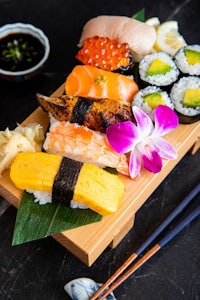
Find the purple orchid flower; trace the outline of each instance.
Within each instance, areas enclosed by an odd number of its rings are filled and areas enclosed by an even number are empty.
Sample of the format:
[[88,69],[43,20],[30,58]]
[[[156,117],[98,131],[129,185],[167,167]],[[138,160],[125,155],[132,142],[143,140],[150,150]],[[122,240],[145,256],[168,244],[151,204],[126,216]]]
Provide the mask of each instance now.
[[132,109],[137,125],[130,121],[122,122],[110,125],[106,131],[107,139],[114,150],[119,153],[130,153],[129,168],[130,177],[135,178],[140,173],[141,165],[151,172],[156,173],[161,171],[162,167],[162,158],[169,159],[169,160],[177,158],[177,153],[170,143],[161,137],[165,134],[176,128],[178,125],[178,117],[172,109],[164,105],[159,105],[154,111],[154,124],[146,113],[134,105]]

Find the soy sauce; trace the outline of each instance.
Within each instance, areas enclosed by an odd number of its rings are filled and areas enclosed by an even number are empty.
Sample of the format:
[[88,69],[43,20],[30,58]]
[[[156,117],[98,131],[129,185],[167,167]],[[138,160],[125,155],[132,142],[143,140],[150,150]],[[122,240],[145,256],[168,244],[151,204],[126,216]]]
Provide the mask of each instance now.
[[35,37],[29,34],[23,33],[12,33],[0,39],[0,68],[9,71],[21,71],[26,70],[34,66],[43,58],[44,54],[44,47],[40,41]]

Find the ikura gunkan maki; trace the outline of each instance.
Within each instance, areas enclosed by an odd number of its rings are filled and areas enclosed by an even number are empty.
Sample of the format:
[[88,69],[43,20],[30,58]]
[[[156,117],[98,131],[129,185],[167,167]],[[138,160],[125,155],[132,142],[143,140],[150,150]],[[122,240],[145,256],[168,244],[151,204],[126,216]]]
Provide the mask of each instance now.
[[117,71],[123,72],[127,71],[132,68],[133,63],[132,54],[130,49],[128,43],[120,43],[116,40],[112,40],[107,37],[94,36],[86,39],[82,48],[77,52],[76,58],[84,64],[94,66],[107,71],[114,71],[119,70]]
[[174,84],[171,90],[170,96],[172,101],[174,105],[174,107],[178,114],[180,123],[192,123],[197,121],[200,120],[200,78],[196,76],[190,76],[186,77],[182,77],[178,82]]
[[140,108],[151,117],[151,115],[154,109],[159,105],[166,105],[172,109],[174,109],[174,106],[167,92],[162,90],[160,87],[154,86],[148,86],[145,88],[138,91],[140,92],[137,92],[133,99],[132,105],[136,106]]
[[156,52],[147,55],[140,61],[139,66],[139,74],[141,79],[143,83],[149,84],[157,86],[168,86],[175,82],[177,80],[180,73],[172,57],[168,54],[164,52]]
[[200,45],[188,45],[190,46],[186,46],[177,51],[174,57],[177,65],[181,72],[187,75],[196,75],[196,76],[200,75]]

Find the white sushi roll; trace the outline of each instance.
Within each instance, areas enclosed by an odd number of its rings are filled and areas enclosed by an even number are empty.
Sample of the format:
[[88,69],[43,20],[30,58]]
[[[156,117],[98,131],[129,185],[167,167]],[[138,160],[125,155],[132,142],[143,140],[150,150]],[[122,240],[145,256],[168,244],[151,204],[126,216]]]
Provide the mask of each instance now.
[[152,111],[159,105],[166,105],[172,109],[174,109],[174,106],[167,92],[162,90],[160,87],[154,86],[148,86],[145,88],[140,90],[134,97],[132,102],[132,106],[136,106],[143,110],[143,111],[151,117],[152,117]]
[[199,78],[195,76],[190,76],[186,77],[182,77],[178,82],[174,84],[171,90],[170,96],[172,101],[174,105],[175,110],[179,113],[179,118],[181,123],[190,123],[198,121],[200,118],[200,78]]
[[176,63],[178,67],[182,73],[190,75],[194,75],[199,76],[200,74],[200,45],[190,45],[186,46],[177,51],[174,57]]
[[159,86],[167,86],[173,83],[177,80],[180,73],[172,57],[168,54],[164,52],[155,52],[145,56],[140,62],[139,65],[139,72],[140,78],[142,81],[152,85]]

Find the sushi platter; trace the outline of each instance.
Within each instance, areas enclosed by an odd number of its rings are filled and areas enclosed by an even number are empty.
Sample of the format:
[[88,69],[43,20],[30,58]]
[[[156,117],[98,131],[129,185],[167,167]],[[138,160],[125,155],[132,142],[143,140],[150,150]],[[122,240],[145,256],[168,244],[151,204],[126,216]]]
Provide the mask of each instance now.
[[[40,94],[36,95],[39,107],[21,124],[27,126],[33,123],[38,124],[44,136],[39,150],[17,150],[16,155],[0,177],[0,194],[18,209],[22,198],[19,213],[24,202],[22,196],[24,190],[34,195],[34,202],[61,204],[66,204],[71,213],[71,208],[89,208],[102,217],[101,221],[91,222],[87,225],[79,224],[66,230],[48,231],[55,219],[52,218],[47,232],[56,240],[88,266],[92,264],[108,246],[115,248],[134,225],[135,214],[165,178],[189,150],[193,154],[200,148],[200,130],[199,111],[200,83],[199,79],[200,67],[200,45],[187,45],[182,37],[178,52],[173,47],[173,53],[166,52],[158,47],[159,29],[129,17],[100,16],[90,20],[84,27],[79,43],[80,49],[75,57],[80,61],[67,77],[66,82],[49,97]],[[101,23],[112,24],[119,20],[126,25],[117,27],[118,35],[113,36],[107,27],[103,33]],[[118,171],[118,177],[103,170],[104,166]],[[163,28],[163,24],[177,29],[177,22],[162,23],[159,28]],[[128,40],[121,28],[125,29],[129,35],[133,29],[132,40]],[[137,36],[140,36],[140,42],[137,48]],[[35,192],[39,192],[40,200],[36,197]],[[141,35],[136,27],[146,34]],[[165,134],[166,141],[160,137]],[[41,152],[31,154],[22,152]],[[49,201],[45,200],[48,192]],[[171,90],[169,98],[166,93]],[[98,25],[99,33],[94,25]],[[182,77],[182,73],[188,75]],[[20,216],[28,216],[24,213]],[[58,224],[62,223],[58,218]],[[46,233],[41,237],[47,237]]]
[[[172,132],[168,133],[166,137],[178,152],[178,158],[174,160],[164,160],[161,172],[153,174],[144,169],[141,172],[139,177],[133,180],[123,175],[119,175],[125,184],[126,191],[118,211],[110,216],[104,217],[102,221],[62,232],[52,236],[56,240],[88,266],[91,266],[94,262],[108,246],[115,248],[134,225],[134,218],[136,213],[139,209],[181,159],[189,150],[193,154],[197,151],[200,145],[199,138],[200,126],[200,122],[196,122],[191,124],[181,124]],[[10,179],[8,170],[5,170],[0,180],[0,194],[18,209],[22,192],[22,191],[16,188]],[[40,123],[46,131],[49,123],[48,114],[38,107],[28,118],[24,120],[23,124],[34,123],[32,122]],[[63,94],[64,88],[64,84],[51,95],[57,97]]]

